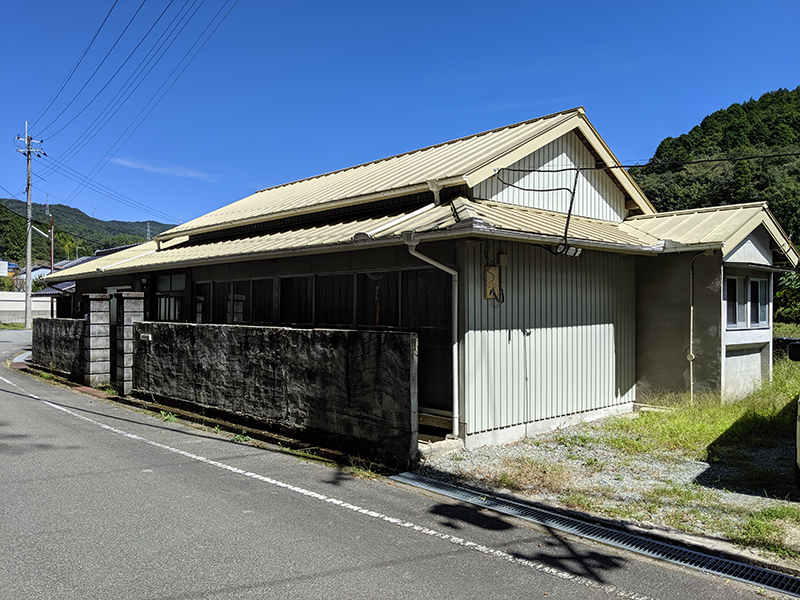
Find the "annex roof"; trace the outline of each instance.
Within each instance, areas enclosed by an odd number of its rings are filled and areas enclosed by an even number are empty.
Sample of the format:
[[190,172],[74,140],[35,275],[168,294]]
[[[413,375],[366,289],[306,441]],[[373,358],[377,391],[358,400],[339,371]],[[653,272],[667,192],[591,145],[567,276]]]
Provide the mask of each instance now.
[[[427,191],[431,188],[429,183],[444,187],[466,184],[471,187],[493,176],[496,170],[508,166],[570,131],[577,130],[596,160],[610,166],[620,163],[587,119],[583,108],[576,108],[352,167],[265,189],[158,235],[155,240],[164,240],[261,222]],[[625,169],[609,169],[608,174],[645,215],[656,211],[652,206]]]
[[776,249],[787,257],[793,266],[797,266],[800,256],[788,237],[767,207],[765,202],[752,203],[713,207],[629,217],[625,222],[640,231],[645,232],[665,241],[665,252],[693,249],[717,248],[722,250],[723,258],[732,251],[759,226],[764,226],[771,236]]

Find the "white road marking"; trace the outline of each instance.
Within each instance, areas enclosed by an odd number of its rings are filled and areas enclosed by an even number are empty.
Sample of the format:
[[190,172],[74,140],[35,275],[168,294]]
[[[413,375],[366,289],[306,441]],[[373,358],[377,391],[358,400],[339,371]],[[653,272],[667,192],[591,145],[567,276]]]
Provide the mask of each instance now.
[[10,385],[13,387],[18,387],[16,384],[5,378],[1,376],[0,375],[0,380],[1,380],[9,385]]
[[447,534],[397,518],[392,517],[335,498],[241,469],[169,446],[142,437],[99,422],[32,395],[46,405],[104,429],[132,440],[146,444],[235,474],[240,475],[357,513],[432,537],[440,539],[477,552],[584,586],[601,590],[614,597],[632,600],[655,600],[650,596],[626,591],[612,585],[603,584],[582,576],[562,571],[538,562],[514,556],[506,552]]

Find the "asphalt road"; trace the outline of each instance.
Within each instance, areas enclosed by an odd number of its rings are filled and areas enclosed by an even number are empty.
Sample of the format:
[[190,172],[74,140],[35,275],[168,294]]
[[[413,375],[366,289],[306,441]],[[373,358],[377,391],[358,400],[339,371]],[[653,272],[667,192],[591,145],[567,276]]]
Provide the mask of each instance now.
[[756,588],[623,553],[607,547],[532,528],[520,522],[384,480],[357,480],[336,469],[278,452],[235,443],[210,431],[178,423],[163,423],[159,418],[50,384],[7,368],[4,363],[26,343],[26,332],[0,330],[0,599],[27,599],[364,598],[593,598],[731,599],[760,597]]

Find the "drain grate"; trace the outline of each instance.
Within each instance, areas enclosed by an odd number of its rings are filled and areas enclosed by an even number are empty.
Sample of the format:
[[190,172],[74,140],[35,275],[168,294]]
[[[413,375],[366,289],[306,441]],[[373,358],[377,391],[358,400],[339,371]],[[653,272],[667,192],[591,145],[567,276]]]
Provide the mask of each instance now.
[[766,588],[800,597],[800,579],[784,574],[686,549],[681,547],[582,521],[550,511],[478,491],[460,487],[412,473],[403,473],[390,478],[398,481],[505,514],[524,519],[548,527],[637,553]]

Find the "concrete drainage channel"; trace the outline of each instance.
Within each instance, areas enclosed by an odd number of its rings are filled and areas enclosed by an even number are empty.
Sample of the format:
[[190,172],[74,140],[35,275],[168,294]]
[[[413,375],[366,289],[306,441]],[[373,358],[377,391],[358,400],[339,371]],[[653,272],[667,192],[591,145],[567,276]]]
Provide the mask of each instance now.
[[800,597],[800,579],[784,574],[686,549],[678,546],[653,540],[640,536],[585,522],[550,511],[466,488],[459,487],[411,473],[401,473],[390,478],[396,481],[424,489],[458,500],[564,532],[654,558],[780,592]]

